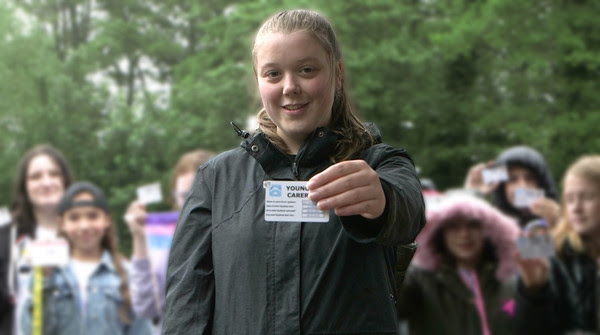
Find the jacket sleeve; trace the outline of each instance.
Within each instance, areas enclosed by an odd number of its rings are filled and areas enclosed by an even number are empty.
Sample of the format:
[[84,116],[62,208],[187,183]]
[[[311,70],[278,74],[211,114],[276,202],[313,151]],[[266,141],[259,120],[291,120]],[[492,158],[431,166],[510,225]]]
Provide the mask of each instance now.
[[554,259],[551,263],[550,278],[549,283],[535,291],[530,291],[525,288],[521,279],[518,279],[515,300],[515,326],[516,334],[563,334],[566,329],[568,315],[570,315],[569,306],[573,306],[567,301],[565,294],[570,290],[565,286],[569,283],[566,282],[568,274],[560,262]]
[[[6,228],[0,229],[0,315],[4,316],[12,312],[13,306],[9,289],[9,282],[13,278],[9,278],[10,256],[11,249],[12,244],[10,238],[10,229]],[[1,321],[3,317],[0,317]]]
[[423,301],[422,292],[421,279],[420,281],[419,270],[414,266],[410,266],[407,271],[406,276],[397,298],[397,309],[399,320],[408,320],[413,316],[422,314],[421,302]]
[[162,315],[161,307],[163,302],[156,300],[161,298],[158,292],[158,287],[156,287],[157,279],[152,277],[154,276],[149,258],[144,258],[142,259],[134,259],[131,261],[130,278],[130,287],[132,307],[135,314],[147,318],[152,319]]
[[415,238],[425,224],[425,207],[420,184],[413,162],[403,149],[396,149],[384,144],[378,144],[366,151],[361,158],[365,160],[377,173],[381,182],[386,198],[386,204],[384,212],[379,218],[370,220],[360,216],[349,216],[341,218],[345,229],[354,240],[365,243],[376,241],[382,244],[389,245],[405,244],[413,242]]
[[214,315],[215,283],[212,259],[212,234],[211,215],[212,197],[208,185],[211,173],[206,165],[199,169],[190,194],[182,210],[174,235],[171,247],[167,271],[166,294],[166,305],[162,331],[166,334],[211,334]]

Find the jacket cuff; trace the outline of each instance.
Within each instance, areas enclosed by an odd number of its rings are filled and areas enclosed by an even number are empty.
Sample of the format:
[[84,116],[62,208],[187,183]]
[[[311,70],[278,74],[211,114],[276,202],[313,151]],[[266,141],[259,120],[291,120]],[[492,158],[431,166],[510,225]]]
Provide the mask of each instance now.
[[383,191],[385,195],[386,202],[384,210],[378,218],[372,219],[368,219],[360,215],[340,217],[343,226],[345,230],[350,236],[354,240],[360,243],[368,243],[376,241],[386,221],[388,221],[389,211],[389,205],[391,197],[389,196],[392,191],[391,187],[384,181],[380,179]]

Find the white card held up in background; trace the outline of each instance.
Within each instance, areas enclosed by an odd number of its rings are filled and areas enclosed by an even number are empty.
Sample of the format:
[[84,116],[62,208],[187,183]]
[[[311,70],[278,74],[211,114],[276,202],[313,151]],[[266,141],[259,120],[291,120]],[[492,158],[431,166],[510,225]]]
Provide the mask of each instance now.
[[0,207],[0,227],[3,226],[7,225],[12,221],[10,213],[7,207]]
[[492,184],[508,180],[508,171],[506,165],[498,165],[493,167],[487,168],[482,170],[482,179],[485,184]]
[[319,210],[313,202],[308,199],[308,189],[305,181],[266,181],[262,184],[265,189],[265,221],[271,221],[294,222],[329,222],[329,212]]
[[65,239],[59,238],[60,239],[44,240],[40,240],[32,241],[28,246],[28,250],[32,265],[35,266],[63,266],[67,264],[69,260],[69,247],[68,243]]
[[521,208],[527,208],[531,206],[536,200],[545,196],[545,193],[543,189],[525,188],[518,188],[514,190],[514,206]]
[[552,257],[555,253],[553,244],[552,239],[549,234],[536,234],[529,237],[524,236],[520,236],[517,241],[517,246],[520,259],[544,258]]
[[142,186],[137,189],[137,197],[138,201],[146,205],[153,203],[158,203],[162,201],[162,194],[160,184],[159,182],[154,183]]

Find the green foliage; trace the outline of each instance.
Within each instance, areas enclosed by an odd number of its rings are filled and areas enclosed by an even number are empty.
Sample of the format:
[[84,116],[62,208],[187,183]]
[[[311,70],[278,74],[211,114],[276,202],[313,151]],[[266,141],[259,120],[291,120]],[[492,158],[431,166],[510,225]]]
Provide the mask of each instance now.
[[[333,22],[342,45],[346,79],[356,111],[363,120],[377,123],[387,143],[408,149],[423,175],[432,178],[441,189],[460,185],[470,165],[492,159],[502,150],[515,144],[528,144],[544,153],[557,179],[578,155],[596,152],[600,144],[595,134],[600,117],[600,20],[600,2],[544,0],[426,1],[406,0],[338,1],[290,0],[268,1],[116,0],[55,2],[10,0],[0,3],[0,154],[1,188],[11,190],[14,170],[21,154],[36,143],[49,142],[65,152],[78,179],[90,179],[106,189],[121,236],[123,252],[129,253],[129,234],[120,217],[140,185],[159,180],[166,195],[173,162],[184,152],[200,147],[219,152],[237,146],[240,140],[228,124],[231,120],[242,126],[260,107],[251,65],[251,40],[261,22],[274,12],[285,8],[309,8],[319,10]],[[9,190],[0,195],[0,204],[10,204]]]

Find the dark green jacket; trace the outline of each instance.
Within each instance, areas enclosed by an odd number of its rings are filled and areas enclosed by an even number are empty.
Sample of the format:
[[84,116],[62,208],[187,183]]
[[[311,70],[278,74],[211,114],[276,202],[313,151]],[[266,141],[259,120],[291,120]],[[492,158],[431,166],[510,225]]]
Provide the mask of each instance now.
[[167,276],[166,311],[162,334],[396,334],[398,327],[395,305],[395,258],[397,245],[412,242],[424,223],[424,206],[420,185],[412,162],[404,151],[382,144],[373,145],[360,156],[379,174],[386,197],[386,209],[378,220],[368,220],[359,216],[338,217],[331,210],[329,223],[269,222],[264,220],[265,191],[262,183],[267,180],[307,180],[331,165],[328,158],[335,148],[338,137],[326,128],[319,128],[306,140],[294,158],[279,151],[261,132],[242,142],[241,147],[219,155],[198,170],[191,193],[183,207],[171,247]]
[[[399,305],[399,313],[402,319],[407,320],[411,335],[481,335],[480,319],[473,301],[473,295],[463,282],[455,267],[448,264],[442,264],[436,273],[411,265],[406,275]],[[487,263],[479,269],[478,274],[481,291],[484,298],[488,324],[491,334],[505,335],[514,333],[512,308],[514,303],[514,280],[500,283],[495,276],[495,263]]]

